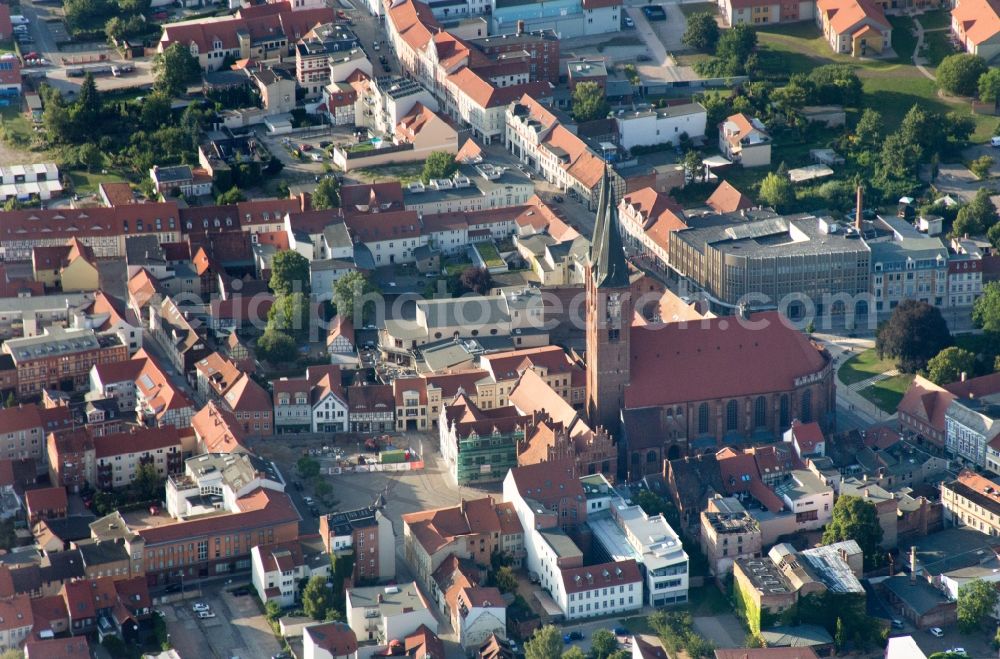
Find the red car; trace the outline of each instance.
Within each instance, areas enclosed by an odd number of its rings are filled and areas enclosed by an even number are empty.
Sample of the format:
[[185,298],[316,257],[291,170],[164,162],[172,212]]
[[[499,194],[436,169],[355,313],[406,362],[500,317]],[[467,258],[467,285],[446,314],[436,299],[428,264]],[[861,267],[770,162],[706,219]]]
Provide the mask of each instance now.
[[312,145],[308,144],[302,144],[300,147],[300,151],[307,152],[313,149]]

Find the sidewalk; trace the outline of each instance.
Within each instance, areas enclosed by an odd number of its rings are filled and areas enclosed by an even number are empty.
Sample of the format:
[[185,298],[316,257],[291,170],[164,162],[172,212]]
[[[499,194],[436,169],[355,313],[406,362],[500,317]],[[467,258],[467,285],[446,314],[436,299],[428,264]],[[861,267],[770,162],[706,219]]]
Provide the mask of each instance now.
[[895,369],[847,386],[840,380],[839,371],[851,357],[874,346],[874,341],[870,339],[841,337],[836,335],[818,335],[814,337],[821,341],[836,360],[835,371],[837,397],[839,404],[869,424],[884,423],[894,418],[896,414],[888,414],[858,393],[863,389],[879,381],[893,376],[898,373]]

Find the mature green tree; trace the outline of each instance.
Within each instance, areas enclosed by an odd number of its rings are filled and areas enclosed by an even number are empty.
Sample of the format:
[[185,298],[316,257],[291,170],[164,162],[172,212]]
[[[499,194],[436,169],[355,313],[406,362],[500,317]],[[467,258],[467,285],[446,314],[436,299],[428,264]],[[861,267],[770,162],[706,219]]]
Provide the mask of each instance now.
[[[357,326],[373,318],[375,311],[375,300],[380,294],[379,288],[363,274],[357,271],[353,271],[342,277],[334,284],[332,302],[338,314],[346,314],[354,320]],[[360,319],[362,323],[358,323]]]
[[989,155],[983,155],[971,161],[969,168],[978,178],[983,179],[988,178],[990,170],[995,163],[995,161],[993,157]]
[[696,151],[692,150],[688,150],[685,154],[684,158],[682,162],[684,169],[685,176],[693,182],[697,181],[703,177],[704,169],[701,155]]
[[795,193],[791,183],[788,178],[779,174],[771,171],[761,182],[758,197],[763,203],[774,208],[780,212],[786,208],[795,198]]
[[515,592],[517,588],[517,578],[510,566],[501,566],[494,574],[494,580],[498,589],[503,593]]
[[997,211],[990,199],[990,191],[981,187],[977,192],[972,201],[959,209],[958,214],[952,226],[952,235],[956,237],[968,236],[979,236],[987,233],[998,221]]
[[905,373],[913,373],[925,367],[928,361],[951,343],[951,338],[947,325],[938,308],[925,302],[909,299],[898,304],[889,319],[880,325],[876,334],[876,350],[880,357],[894,358],[899,369]]
[[339,207],[340,203],[340,187],[338,182],[335,178],[327,177],[322,179],[317,185],[312,195],[312,207],[317,210],[324,210]]
[[883,536],[883,530],[879,523],[876,507],[873,503],[856,496],[843,495],[837,499],[832,512],[832,518],[825,528],[822,539],[823,545],[854,539],[863,551],[866,569],[870,569],[879,565],[883,553],[879,546]]
[[580,647],[576,646],[572,646],[562,654],[562,659],[587,659],[587,655]]
[[272,260],[269,285],[276,295],[286,295],[296,292],[308,293],[310,289],[310,263],[305,257],[293,250],[285,250],[276,254]]
[[440,151],[435,151],[428,155],[423,167],[421,177],[424,182],[428,182],[432,179],[448,179],[459,169],[454,154]]
[[148,130],[155,130],[168,124],[171,120],[171,99],[166,95],[158,92],[154,92],[143,99],[140,115],[140,123]]
[[267,329],[257,341],[257,355],[262,359],[277,364],[294,362],[299,357],[295,341],[291,336],[279,330]]
[[536,630],[532,636],[524,645],[525,659],[557,659],[561,657],[563,645],[562,635],[559,629],[552,625],[547,625]]
[[808,93],[805,88],[797,84],[790,84],[775,90],[771,96],[773,102],[787,117],[792,117],[794,113],[802,108],[808,101]]
[[994,248],[1000,250],[1000,222],[992,226],[987,232],[987,238],[991,244]]
[[856,126],[854,132],[854,140],[855,144],[863,148],[874,148],[882,142],[883,134],[882,128],[883,124],[883,117],[878,111],[870,108],[865,108],[862,113]]
[[812,70],[806,78],[814,90],[813,95],[809,102],[824,104],[833,103],[851,106],[860,105],[862,90],[862,83],[857,74],[854,66],[845,64],[832,64],[818,67]]
[[178,96],[185,92],[188,85],[197,81],[201,75],[201,68],[197,59],[191,54],[190,50],[179,42],[175,42],[155,57],[153,65],[156,90],[170,96]]
[[146,463],[139,466],[132,484],[132,489],[138,501],[147,501],[162,498],[164,481],[159,475],[155,466],[151,463]]
[[607,101],[605,91],[595,82],[583,82],[576,85],[572,95],[573,103],[572,107],[574,119],[578,122],[583,122],[606,117],[610,107]]
[[73,120],[68,109],[57,95],[58,100],[45,105],[42,117],[42,124],[49,142],[55,144],[66,144],[73,141]]
[[606,629],[597,629],[591,636],[591,655],[592,659],[605,659],[617,649],[617,640],[612,632]]
[[276,621],[280,616],[281,612],[281,608],[275,599],[270,599],[265,606],[265,612],[266,618],[270,621]]
[[725,68],[731,75],[746,73],[750,67],[754,50],[757,44],[757,33],[751,26],[744,24],[739,24],[729,29],[724,31],[720,37],[716,49],[716,56],[723,63]]
[[246,197],[238,187],[235,185],[228,190],[219,194],[216,199],[216,203],[219,205],[232,205],[246,200]]
[[972,318],[976,327],[991,333],[1000,333],[1000,282],[990,282],[984,286],[983,293],[976,301],[973,308]]
[[978,90],[978,82],[980,78],[987,70],[987,66],[982,57],[968,53],[959,53],[945,57],[936,68],[936,77],[938,85],[945,91],[951,94],[963,96],[973,96]]
[[316,575],[311,578],[302,593],[302,604],[305,615],[316,620],[326,620],[329,610],[333,608],[333,600],[332,589],[328,587],[327,580],[324,576]]
[[991,102],[995,103],[1000,102],[1000,68],[990,68],[980,76],[977,84],[979,99],[984,102]]
[[283,332],[295,337],[303,337],[308,331],[311,324],[311,307],[308,295],[302,292],[296,292],[277,296],[268,312],[267,330],[273,330]]
[[929,361],[927,365],[927,378],[938,385],[945,385],[959,380],[963,373],[971,375],[975,366],[975,354],[966,350],[953,346],[944,349]]
[[957,611],[959,628],[963,633],[968,634],[978,630],[985,624],[992,624],[993,620],[992,616],[1000,597],[994,583],[979,579],[960,585],[958,592]]
[[703,12],[687,17],[687,26],[681,41],[691,48],[704,52],[713,53],[720,37],[720,31],[714,13]]
[[104,161],[104,157],[99,147],[93,142],[86,142],[80,146],[77,152],[77,158],[80,164],[89,172],[93,172],[100,169]]

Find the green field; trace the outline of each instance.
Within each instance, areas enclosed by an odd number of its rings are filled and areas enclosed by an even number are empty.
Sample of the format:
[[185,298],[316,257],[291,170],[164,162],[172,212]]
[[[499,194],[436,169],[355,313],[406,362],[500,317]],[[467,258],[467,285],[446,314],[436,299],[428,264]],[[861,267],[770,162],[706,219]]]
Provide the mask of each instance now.
[[915,377],[911,374],[902,374],[878,382],[861,390],[860,395],[874,404],[887,414],[895,413],[899,403]]
[[874,348],[872,348],[853,356],[845,362],[839,370],[839,377],[842,383],[849,385],[888,371],[895,369],[895,365],[891,359],[880,359]]
[[488,268],[503,266],[504,262],[495,246],[492,242],[479,242],[474,245],[476,250],[485,263]]

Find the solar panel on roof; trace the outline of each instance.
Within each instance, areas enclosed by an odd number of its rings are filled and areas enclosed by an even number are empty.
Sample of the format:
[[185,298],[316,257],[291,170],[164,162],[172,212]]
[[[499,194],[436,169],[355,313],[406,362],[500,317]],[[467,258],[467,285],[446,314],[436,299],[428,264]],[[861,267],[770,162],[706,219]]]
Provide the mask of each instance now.
[[758,238],[788,232],[788,225],[786,220],[782,218],[772,218],[772,219],[729,227],[725,230],[725,234],[732,240],[742,240],[752,238]]

